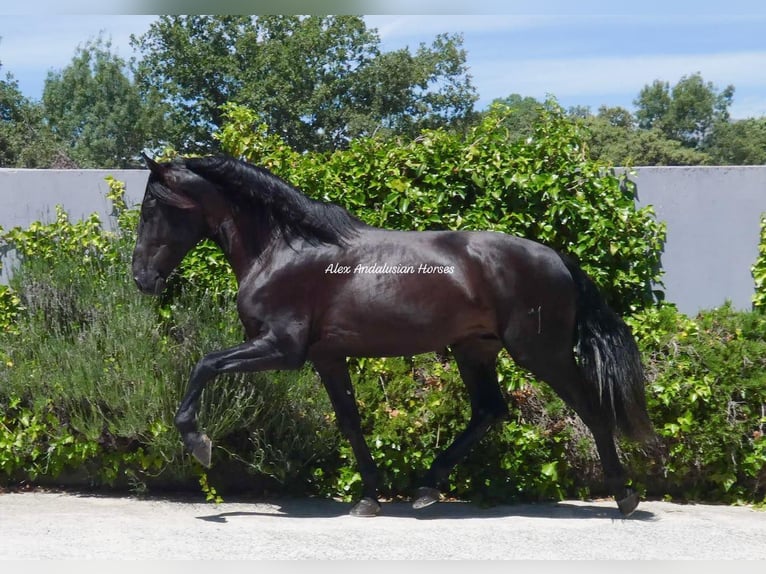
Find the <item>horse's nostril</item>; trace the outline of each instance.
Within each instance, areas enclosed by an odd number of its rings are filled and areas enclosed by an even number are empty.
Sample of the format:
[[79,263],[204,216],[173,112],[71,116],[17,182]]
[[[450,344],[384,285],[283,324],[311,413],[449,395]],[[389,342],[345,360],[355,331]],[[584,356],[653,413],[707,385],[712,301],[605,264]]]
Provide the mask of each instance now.
[[165,281],[157,272],[140,271],[133,274],[133,278],[135,283],[141,292],[147,294],[153,294],[155,295],[161,293],[164,289]]
[[153,291],[155,295],[160,295],[165,289],[166,284],[165,280],[162,276],[158,275],[155,280],[154,285],[154,289]]

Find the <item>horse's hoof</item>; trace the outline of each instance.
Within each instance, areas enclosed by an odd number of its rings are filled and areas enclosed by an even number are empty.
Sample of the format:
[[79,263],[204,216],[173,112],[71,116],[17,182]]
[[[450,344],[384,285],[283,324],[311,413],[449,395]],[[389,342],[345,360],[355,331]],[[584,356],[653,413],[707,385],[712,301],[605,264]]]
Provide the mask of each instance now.
[[360,517],[374,517],[379,513],[381,508],[379,503],[374,498],[368,497],[364,497],[355,504],[350,511],[350,515]]
[[630,516],[636,509],[639,503],[639,497],[637,492],[631,488],[626,488],[627,497],[617,501],[618,507],[622,515],[626,517]]
[[415,494],[415,499],[412,504],[413,509],[421,509],[429,506],[439,501],[441,496],[441,495],[438,489],[430,487],[419,487]]
[[205,467],[208,468],[211,466],[212,452],[212,442],[207,435],[200,433],[196,438],[194,446],[191,450],[191,454]]

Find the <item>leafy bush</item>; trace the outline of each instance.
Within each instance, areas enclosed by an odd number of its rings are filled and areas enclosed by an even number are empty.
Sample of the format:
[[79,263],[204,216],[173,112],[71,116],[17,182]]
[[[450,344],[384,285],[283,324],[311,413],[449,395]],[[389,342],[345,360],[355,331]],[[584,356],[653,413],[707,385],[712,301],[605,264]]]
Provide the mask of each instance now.
[[680,313],[671,305],[645,311],[632,317],[629,321],[640,342],[648,377],[648,407],[661,441],[661,448],[647,459],[645,453],[635,452],[631,460],[651,485],[651,490],[683,498],[724,501],[763,501],[766,494],[766,370],[766,316],[755,312],[736,312],[728,303],[719,308],[702,312],[694,320]]
[[[177,288],[174,299],[159,301],[139,295],[129,274],[136,212],[125,208],[120,182],[111,181],[119,229],[114,234],[103,230],[97,215],[73,223],[59,206],[55,222],[8,230],[1,238],[20,258],[0,306],[0,316],[10,318],[0,337],[0,478],[7,482],[75,480],[89,484],[144,489],[152,484],[186,487],[201,480],[210,494],[214,491],[201,469],[184,454],[172,419],[192,368],[202,352],[242,340],[233,298],[217,292]],[[327,400],[309,372],[293,376],[271,374],[255,377],[229,376],[207,391],[201,415],[218,446],[215,459],[220,469],[210,474],[223,484],[231,481],[223,473],[261,475],[260,485],[283,482],[286,489],[310,480],[311,472],[300,468],[338,442],[337,432],[311,418],[324,415]]]
[[[16,323],[20,310],[20,301],[15,293],[7,285],[0,285],[0,332],[4,332],[8,333],[16,330]],[[2,358],[2,350],[0,350],[0,361]]]
[[766,310],[766,214],[762,214],[760,220],[760,235],[759,240],[758,255],[754,263],[751,268],[751,272],[755,285],[755,290],[753,296],[753,308],[760,311]]

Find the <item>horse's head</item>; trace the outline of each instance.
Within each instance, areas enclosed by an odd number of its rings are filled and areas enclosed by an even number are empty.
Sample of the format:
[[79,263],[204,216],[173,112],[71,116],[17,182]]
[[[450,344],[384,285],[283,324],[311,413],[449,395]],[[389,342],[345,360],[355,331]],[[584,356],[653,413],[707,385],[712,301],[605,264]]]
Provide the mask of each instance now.
[[178,163],[158,163],[144,155],[150,174],[141,207],[135,248],[133,253],[132,268],[134,280],[143,293],[158,295],[164,290],[166,279],[193,247],[208,234],[208,224],[200,197],[211,184]]

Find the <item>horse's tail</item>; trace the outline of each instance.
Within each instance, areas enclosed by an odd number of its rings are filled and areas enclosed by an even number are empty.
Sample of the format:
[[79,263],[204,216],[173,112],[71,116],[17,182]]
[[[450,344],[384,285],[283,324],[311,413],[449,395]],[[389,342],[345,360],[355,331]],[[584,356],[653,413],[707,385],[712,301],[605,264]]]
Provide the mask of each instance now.
[[607,304],[594,283],[574,261],[566,257],[562,257],[576,285],[578,298],[576,325],[576,341],[575,350],[593,401],[600,413],[610,421],[612,428],[616,428],[629,438],[641,442],[648,442],[656,436],[646,408],[644,372],[638,347],[628,326]]

